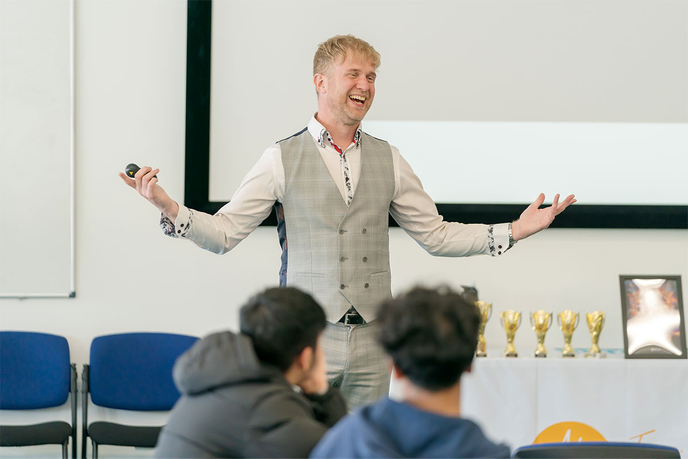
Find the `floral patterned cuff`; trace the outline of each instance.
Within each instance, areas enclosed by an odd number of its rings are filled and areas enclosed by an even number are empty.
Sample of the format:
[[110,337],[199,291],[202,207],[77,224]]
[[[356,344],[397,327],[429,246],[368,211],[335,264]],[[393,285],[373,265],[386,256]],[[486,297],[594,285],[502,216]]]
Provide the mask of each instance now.
[[168,217],[161,213],[160,226],[166,236],[177,238],[180,237],[186,237],[187,233],[189,232],[192,225],[194,212],[190,209],[180,205],[179,213],[176,222],[172,222]]
[[494,225],[489,225],[488,228],[488,246],[490,253],[491,256],[495,256],[496,248],[495,250],[494,229]]
[[508,231],[510,224],[499,224],[497,225],[489,225],[487,229],[487,240],[490,256],[500,256],[510,249],[511,247]]
[[177,238],[178,236],[175,231],[175,227],[174,224],[168,217],[161,213],[160,223],[159,223],[162,230],[164,234],[170,237]]

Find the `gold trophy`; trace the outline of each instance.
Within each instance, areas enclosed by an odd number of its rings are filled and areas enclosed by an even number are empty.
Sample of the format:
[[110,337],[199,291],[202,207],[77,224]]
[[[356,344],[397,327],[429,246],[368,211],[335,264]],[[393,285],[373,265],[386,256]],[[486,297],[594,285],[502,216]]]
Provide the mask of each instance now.
[[518,355],[513,343],[516,331],[520,325],[521,321],[521,313],[510,310],[501,312],[500,317],[500,321],[503,328],[505,329],[507,337],[507,345],[503,355],[506,357],[517,357]]
[[564,335],[565,345],[562,352],[562,357],[575,357],[575,352],[571,345],[572,336],[579,323],[579,314],[569,310],[565,310],[558,315],[558,324]]
[[591,335],[592,345],[591,349],[584,355],[587,357],[595,357],[599,355],[603,356],[598,345],[599,337],[605,322],[605,313],[596,310],[595,312],[586,314],[587,324]]
[[530,314],[530,320],[532,328],[536,333],[538,342],[535,352],[535,357],[547,357],[547,352],[544,343],[546,333],[551,326],[553,314],[545,312],[544,310],[539,310],[536,312]]
[[475,305],[478,307],[480,316],[479,330],[478,345],[477,343],[476,357],[487,357],[486,348],[486,341],[484,335],[485,328],[486,324],[490,318],[492,313],[492,304],[481,301],[475,301]]

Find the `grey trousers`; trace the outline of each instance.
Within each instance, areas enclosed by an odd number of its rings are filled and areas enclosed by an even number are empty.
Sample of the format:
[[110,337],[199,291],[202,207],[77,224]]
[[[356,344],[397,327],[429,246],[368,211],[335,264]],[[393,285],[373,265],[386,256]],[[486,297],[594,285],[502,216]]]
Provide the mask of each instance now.
[[350,411],[358,405],[373,403],[389,392],[390,375],[391,371],[384,352],[377,340],[377,327],[375,321],[360,325],[349,325],[328,323],[323,338],[327,359],[327,374],[330,385],[338,387],[346,401]]

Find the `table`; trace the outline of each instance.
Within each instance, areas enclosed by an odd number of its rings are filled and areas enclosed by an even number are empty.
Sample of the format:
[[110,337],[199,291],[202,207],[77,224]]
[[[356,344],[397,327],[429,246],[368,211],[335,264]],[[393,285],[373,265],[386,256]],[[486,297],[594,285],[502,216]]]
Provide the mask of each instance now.
[[596,359],[575,358],[571,359],[522,357],[516,358],[487,357],[473,360],[472,371],[462,377],[461,415],[479,423],[490,439],[506,443],[513,448],[533,443],[540,434],[540,440],[563,441],[595,440],[598,435],[609,441],[636,441],[674,446],[688,456],[688,360],[629,360],[618,358]]

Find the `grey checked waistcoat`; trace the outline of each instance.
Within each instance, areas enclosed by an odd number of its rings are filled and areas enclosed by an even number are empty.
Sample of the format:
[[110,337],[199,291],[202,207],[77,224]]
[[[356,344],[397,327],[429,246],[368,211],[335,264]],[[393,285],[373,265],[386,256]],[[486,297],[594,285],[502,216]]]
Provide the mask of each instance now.
[[351,204],[347,206],[329,172],[309,132],[305,130],[279,143],[285,175],[285,193],[281,208],[277,207],[278,229],[283,250],[280,283],[309,292],[324,308],[328,321],[337,322],[352,305],[367,322],[373,320],[378,303],[391,297],[388,224],[389,207],[394,193],[394,178],[392,152],[388,143],[362,133],[359,146],[361,150],[361,172]]

